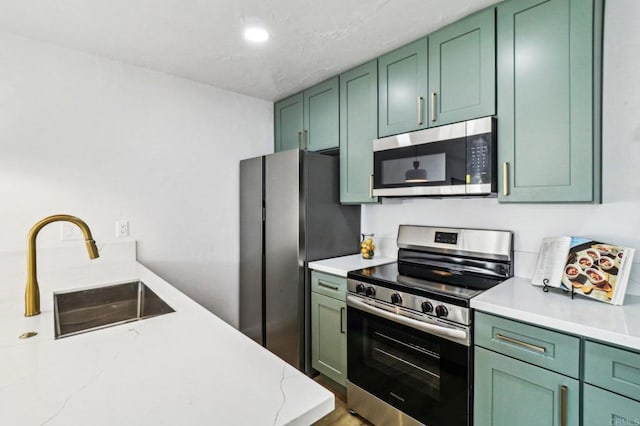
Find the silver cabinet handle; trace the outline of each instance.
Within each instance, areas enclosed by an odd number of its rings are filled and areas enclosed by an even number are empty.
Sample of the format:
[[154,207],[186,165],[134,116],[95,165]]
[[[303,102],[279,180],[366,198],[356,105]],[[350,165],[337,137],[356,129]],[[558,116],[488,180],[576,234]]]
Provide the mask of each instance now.
[[338,286],[333,286],[326,283],[322,281],[318,281],[318,285],[321,287],[322,287],[336,291],[340,290]]
[[423,98],[422,96],[418,96],[417,102],[418,110],[418,125],[422,125],[423,123],[423,122],[422,115],[423,117],[422,110]]
[[431,95],[431,121],[434,122],[436,121],[436,96],[437,96],[436,92],[432,92]]
[[502,172],[503,174],[503,195],[508,197],[509,193],[509,181],[508,166],[508,162],[503,162]]
[[539,346],[531,344],[515,339],[505,336],[501,334],[497,334],[496,339],[514,344],[539,353],[543,355],[546,351],[546,348]]
[[566,426],[567,424],[567,405],[568,389],[566,385],[562,385],[561,388],[561,426]]
[[346,332],[344,329],[344,320],[345,307],[341,307],[340,310],[340,332],[343,334],[347,333]]
[[302,149],[302,132],[300,131],[297,132],[298,148],[301,149]]
[[303,145],[305,150],[309,149],[308,148],[308,132],[305,128],[304,132]]
[[374,175],[372,174],[370,174],[369,185],[369,197],[372,198],[373,198],[373,187]]

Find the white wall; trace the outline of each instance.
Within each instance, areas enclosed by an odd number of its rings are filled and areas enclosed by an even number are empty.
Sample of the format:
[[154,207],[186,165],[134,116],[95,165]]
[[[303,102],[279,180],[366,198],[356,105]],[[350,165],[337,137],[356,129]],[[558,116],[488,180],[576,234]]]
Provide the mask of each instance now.
[[[83,218],[91,227],[98,243],[115,239],[115,220],[129,219],[131,238],[138,240],[138,257],[142,262],[228,322],[238,326],[238,160],[272,152],[273,136],[271,103],[163,74],[0,33],[0,246],[0,252],[24,250],[27,232],[34,222],[53,213],[69,213]],[[58,224],[52,224],[43,230],[38,240],[41,247],[79,243],[60,242]]]
[[421,199],[385,200],[382,205],[364,206],[362,210],[362,230],[376,234],[382,254],[394,256],[397,249],[395,242],[398,224],[412,224],[507,229],[515,232],[516,275],[531,277],[541,238],[548,236],[578,235],[638,248],[633,268],[631,292],[640,294],[640,60],[640,34],[636,29],[640,14],[640,3],[636,0],[616,0],[606,2],[605,21],[603,97],[603,203],[599,205],[515,205],[499,204],[496,199]]

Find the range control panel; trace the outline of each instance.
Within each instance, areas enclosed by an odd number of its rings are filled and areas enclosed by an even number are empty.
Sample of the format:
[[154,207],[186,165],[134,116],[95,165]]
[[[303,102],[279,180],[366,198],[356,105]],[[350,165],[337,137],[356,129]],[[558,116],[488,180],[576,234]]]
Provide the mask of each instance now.
[[469,325],[471,321],[469,309],[464,307],[455,305],[437,300],[392,289],[382,286],[368,283],[352,279],[348,279],[347,288],[349,292],[360,296],[387,303],[391,305],[415,311],[419,313],[465,325]]

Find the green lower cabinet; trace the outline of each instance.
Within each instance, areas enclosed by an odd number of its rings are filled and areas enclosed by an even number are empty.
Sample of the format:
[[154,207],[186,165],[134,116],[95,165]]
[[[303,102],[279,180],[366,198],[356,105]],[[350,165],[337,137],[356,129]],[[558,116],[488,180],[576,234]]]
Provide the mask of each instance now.
[[499,202],[600,202],[601,159],[600,109],[602,18],[602,0],[508,0],[497,5],[497,87],[499,187]]
[[318,371],[341,385],[346,386],[347,371],[346,332],[346,302],[317,293],[311,292],[311,329],[312,367]]
[[[509,357],[475,346],[474,387],[474,425],[479,426],[530,426],[534,425],[545,426],[575,426],[579,424],[580,391],[579,381]],[[566,416],[566,424],[561,421],[563,412]]]
[[588,383],[604,389],[612,391],[636,400],[640,400],[640,353],[638,352],[591,341],[586,341],[585,346],[584,382]]
[[640,402],[625,397],[587,384],[584,385],[583,422],[584,426],[627,426],[640,425]]
[[377,138],[378,115],[377,104],[378,95],[377,66],[378,61],[374,60],[340,75],[340,201],[344,204],[356,204],[377,202],[377,197],[372,197],[373,153],[373,140]]

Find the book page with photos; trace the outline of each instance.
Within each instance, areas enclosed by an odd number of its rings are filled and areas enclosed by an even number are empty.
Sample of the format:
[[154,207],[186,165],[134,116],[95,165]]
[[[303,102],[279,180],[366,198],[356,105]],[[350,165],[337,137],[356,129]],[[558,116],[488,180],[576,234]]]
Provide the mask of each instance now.
[[545,285],[569,290],[589,298],[620,306],[623,302],[635,250],[631,248],[604,243],[586,238],[574,237],[551,237],[543,239],[537,260],[536,269],[531,283],[535,285]]
[[563,285],[569,288],[573,287],[575,293],[604,302],[619,305],[623,303],[634,253],[634,249],[590,240],[573,242],[568,255],[562,278]]

